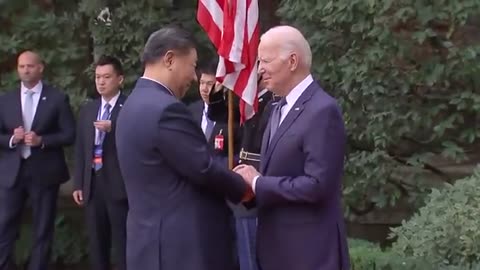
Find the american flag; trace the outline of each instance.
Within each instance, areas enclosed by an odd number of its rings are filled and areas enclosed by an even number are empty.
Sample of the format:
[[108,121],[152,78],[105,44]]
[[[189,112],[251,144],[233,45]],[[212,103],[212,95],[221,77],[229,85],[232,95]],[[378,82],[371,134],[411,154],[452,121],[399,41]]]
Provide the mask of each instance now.
[[254,116],[257,105],[257,52],[259,40],[259,25],[258,21],[259,17],[258,0],[198,0],[197,20],[205,31],[217,50],[219,57],[219,62],[216,77],[224,86],[233,91],[241,98],[240,105],[241,123]]

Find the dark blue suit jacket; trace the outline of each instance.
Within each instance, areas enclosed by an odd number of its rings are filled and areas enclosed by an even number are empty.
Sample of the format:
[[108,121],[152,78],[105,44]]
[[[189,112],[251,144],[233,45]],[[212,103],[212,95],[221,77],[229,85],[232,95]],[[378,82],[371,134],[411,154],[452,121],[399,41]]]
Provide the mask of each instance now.
[[[69,173],[64,154],[63,147],[73,144],[75,137],[75,120],[70,105],[68,96],[52,87],[44,83],[40,98],[31,128],[37,135],[42,136],[44,147],[33,147],[29,159],[32,167],[35,172],[32,176],[34,181],[40,184],[50,185],[63,183],[69,179]],[[19,88],[0,96],[0,187],[9,188],[15,184],[21,161],[21,151],[20,146],[10,150],[9,143],[15,128],[23,125],[21,99],[21,92]]]
[[313,82],[302,94],[286,116],[269,144],[270,122],[266,127],[262,145],[261,172],[262,176],[257,179],[255,190],[258,210],[258,250],[259,262],[262,270],[344,270],[349,269],[348,251],[341,204],[341,182],[345,152],[346,137],[341,112],[335,100],[324,92],[317,83]]
[[232,243],[233,233],[229,225],[231,213],[225,202],[225,198],[238,203],[248,188],[240,176],[226,169],[223,164],[215,162],[203,133],[186,106],[175,98],[166,88],[155,82],[140,78],[118,117],[116,134],[119,163],[123,175],[130,208],[127,223],[127,269],[158,270],[219,270],[232,269],[233,260]]

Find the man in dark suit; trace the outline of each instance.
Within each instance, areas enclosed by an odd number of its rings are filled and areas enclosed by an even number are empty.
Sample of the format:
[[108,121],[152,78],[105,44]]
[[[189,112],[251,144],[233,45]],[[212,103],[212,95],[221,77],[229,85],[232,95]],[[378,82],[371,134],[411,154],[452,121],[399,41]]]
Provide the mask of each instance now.
[[[242,147],[240,149],[238,163],[252,165],[258,170],[260,162],[260,152],[263,134],[271,109],[276,104],[272,92],[264,89],[260,81],[259,86],[258,101],[258,109],[255,115],[251,118],[244,122],[240,129],[241,136],[237,136],[236,143]],[[249,203],[247,207],[241,204],[237,205],[230,205],[235,215],[236,243],[239,265],[239,270],[259,270],[256,258],[256,242],[257,220],[257,210],[254,206],[254,203]],[[208,93],[209,95],[208,117],[213,120],[218,121],[226,121],[228,113],[228,105],[225,93],[221,87],[217,87]],[[239,107],[235,103],[234,115],[236,124],[240,119]]]
[[[215,75],[216,71],[216,61],[210,61],[199,68],[198,77],[199,75],[199,91],[201,99],[189,105],[189,108],[192,113],[195,120],[201,128],[209,144],[215,153],[215,154],[225,158],[225,161],[228,157],[228,125],[227,110],[221,117],[217,117],[214,121],[208,116],[209,106],[209,95],[212,88],[215,88],[216,83],[216,79]],[[234,154],[238,154],[239,151],[240,141],[238,126],[238,119],[234,125]]]
[[124,185],[117,158],[115,131],[117,117],[126,99],[125,95],[121,94],[120,88],[124,78],[123,68],[119,60],[110,56],[103,56],[97,61],[95,71],[95,84],[100,97],[86,104],[81,110],[77,125],[77,136],[75,146],[75,165],[73,198],[78,205],[84,205],[86,209],[86,221],[89,238],[89,255],[93,270],[110,270],[111,241],[117,260],[117,269],[122,270],[126,269],[125,255],[126,251],[126,221],[128,209],[128,203]]
[[341,111],[335,100],[321,89],[310,74],[312,56],[309,44],[297,29],[287,26],[281,26],[270,29],[262,36],[258,50],[260,72],[267,89],[282,97],[271,114],[262,143],[260,173],[253,167],[248,165],[241,165],[235,168],[253,188],[255,194],[258,211],[258,258],[262,270],[349,270],[349,258],[341,204],[341,182],[345,152],[346,137]]
[[195,69],[197,58],[196,50],[189,34],[175,27],[166,27],[153,33],[148,39],[143,52],[142,60],[145,65],[144,76],[140,78],[119,115],[116,134],[120,166],[124,179],[130,207],[127,222],[127,268],[147,270],[224,270],[233,268],[232,243],[233,233],[229,224],[231,213],[225,202],[225,198],[236,203],[250,199],[251,191],[241,177],[225,168],[225,164],[216,162],[202,131],[195,122],[189,110],[179,99],[186,93],[192,81],[196,79]]
[[17,71],[21,82],[20,87],[0,97],[0,251],[0,269],[6,269],[12,254],[13,246],[19,232],[21,217],[27,198],[31,202],[33,218],[33,227],[32,248],[29,260],[29,269],[48,270],[49,258],[53,236],[57,197],[59,185],[69,179],[69,173],[62,148],[73,143],[75,136],[75,123],[68,96],[41,81],[44,66],[38,54],[31,51],[25,51],[18,56]]

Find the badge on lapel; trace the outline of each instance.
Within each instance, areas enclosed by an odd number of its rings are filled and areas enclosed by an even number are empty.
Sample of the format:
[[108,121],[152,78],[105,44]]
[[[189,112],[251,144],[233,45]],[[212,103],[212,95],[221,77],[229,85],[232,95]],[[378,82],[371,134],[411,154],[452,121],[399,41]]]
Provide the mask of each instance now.
[[215,150],[223,150],[224,148],[224,137],[222,133],[223,133],[223,129],[220,129],[219,134],[218,134],[215,136],[214,147]]
[[46,96],[43,96],[41,100],[44,101],[47,99]]

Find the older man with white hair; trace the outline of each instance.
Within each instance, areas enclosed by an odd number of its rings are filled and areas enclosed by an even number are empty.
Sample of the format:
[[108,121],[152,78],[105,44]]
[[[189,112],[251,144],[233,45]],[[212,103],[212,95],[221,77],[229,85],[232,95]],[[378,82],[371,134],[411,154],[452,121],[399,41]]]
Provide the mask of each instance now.
[[261,155],[260,173],[249,165],[240,165],[235,168],[252,187],[255,193],[258,210],[258,239],[257,243],[258,259],[262,270],[349,270],[349,258],[341,204],[341,191],[346,139],[345,130],[341,112],[336,100],[327,94],[312,77],[311,70],[312,56],[310,46],[302,34],[296,29],[290,26],[279,26],[271,29],[262,36],[258,51],[260,72],[267,89],[282,97],[279,103],[273,110],[264,134]]

